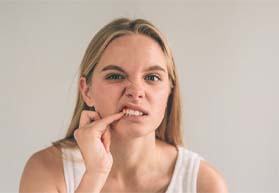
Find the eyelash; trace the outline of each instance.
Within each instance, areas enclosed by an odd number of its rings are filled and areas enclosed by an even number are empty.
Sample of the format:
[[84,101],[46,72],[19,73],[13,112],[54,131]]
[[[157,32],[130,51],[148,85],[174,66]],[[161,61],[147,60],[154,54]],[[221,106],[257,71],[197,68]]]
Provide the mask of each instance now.
[[[106,79],[111,80],[115,80],[116,78],[114,77],[118,76],[117,77],[121,76],[122,78],[120,79],[124,79],[124,76],[119,74],[111,74],[107,76]],[[159,80],[153,80],[153,82],[160,81],[161,80],[159,76],[153,74],[149,75],[146,76],[152,77],[150,76],[155,77]],[[112,78],[113,77],[115,78]]]

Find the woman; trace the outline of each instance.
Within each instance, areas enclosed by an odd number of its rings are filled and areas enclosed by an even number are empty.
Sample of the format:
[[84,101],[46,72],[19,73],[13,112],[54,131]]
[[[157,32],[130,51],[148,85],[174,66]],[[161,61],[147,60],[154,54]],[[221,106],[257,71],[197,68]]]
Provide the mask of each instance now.
[[50,147],[40,151],[31,156],[25,167],[20,184],[20,192],[67,192],[71,193],[92,192],[200,192],[227,192],[226,186],[222,176],[199,155],[183,147],[180,125],[181,110],[180,103],[179,86],[175,66],[170,49],[162,35],[150,22],[141,19],[133,20],[122,18],[113,21],[101,29],[92,40],[87,49],[80,67],[79,92],[74,114],[69,128],[65,138],[56,142]]

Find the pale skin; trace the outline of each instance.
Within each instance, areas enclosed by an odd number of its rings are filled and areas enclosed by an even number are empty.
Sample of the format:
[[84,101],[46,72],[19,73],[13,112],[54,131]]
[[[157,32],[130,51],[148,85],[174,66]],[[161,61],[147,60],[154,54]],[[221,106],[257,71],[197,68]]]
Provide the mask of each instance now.
[[[87,85],[84,77],[80,77],[80,91],[85,102],[89,106],[95,106],[96,112],[83,110],[79,126],[74,135],[81,150],[85,165],[86,171],[76,192],[164,192],[170,181],[177,157],[177,151],[175,147],[155,139],[155,130],[163,119],[168,97],[171,92],[165,57],[159,45],[151,38],[141,35],[127,35],[116,39],[107,47],[95,69],[92,79],[92,85]],[[66,192],[66,186],[64,181],[62,160],[58,157],[54,159],[49,152],[59,154],[60,152],[53,147],[49,147],[34,154],[28,161],[23,172],[20,187],[20,192]],[[222,176],[215,168],[205,161],[201,161],[196,189],[200,193],[227,193],[227,188]],[[127,102],[145,108],[148,112],[147,118],[143,121],[133,121],[125,119],[120,107]],[[113,64],[115,67],[105,68]],[[158,67],[150,69],[151,65]]]

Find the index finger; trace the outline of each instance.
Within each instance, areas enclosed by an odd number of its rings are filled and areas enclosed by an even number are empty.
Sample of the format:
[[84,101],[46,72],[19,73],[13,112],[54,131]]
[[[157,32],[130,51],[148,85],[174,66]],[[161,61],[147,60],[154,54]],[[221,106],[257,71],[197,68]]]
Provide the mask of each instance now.
[[106,117],[103,117],[105,118],[98,120],[101,122],[106,126],[114,122],[115,121],[120,119],[124,114],[123,112],[119,112],[114,114],[113,114]]

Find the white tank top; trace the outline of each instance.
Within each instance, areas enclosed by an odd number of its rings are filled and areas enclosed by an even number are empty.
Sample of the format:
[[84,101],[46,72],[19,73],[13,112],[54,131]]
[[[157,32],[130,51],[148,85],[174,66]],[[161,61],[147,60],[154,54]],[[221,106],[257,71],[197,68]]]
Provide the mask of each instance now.
[[[184,148],[185,147],[178,146],[178,155],[175,166],[174,171],[172,175],[170,183],[168,186],[166,193],[196,193],[197,187],[197,178],[200,162],[200,161],[205,159],[196,153]],[[81,153],[79,149],[74,149],[62,148],[62,152],[64,157],[63,162],[65,180],[67,188],[67,193],[74,193],[76,188],[77,188],[85,171],[85,166],[83,162]]]

